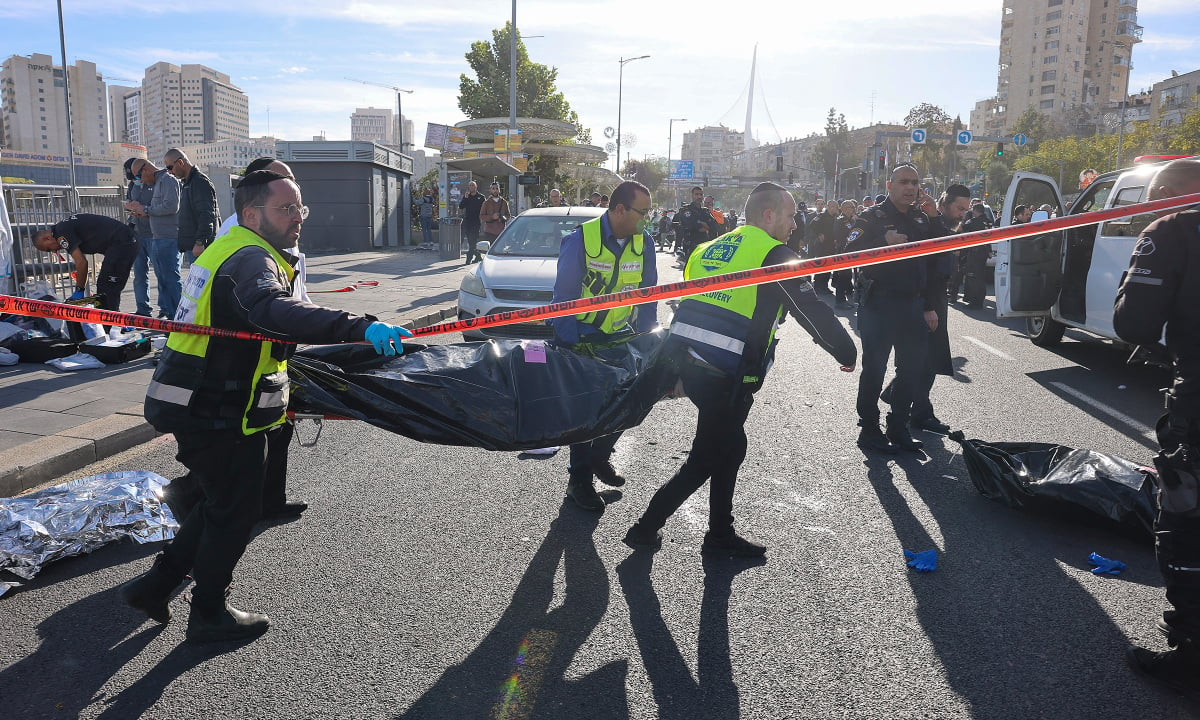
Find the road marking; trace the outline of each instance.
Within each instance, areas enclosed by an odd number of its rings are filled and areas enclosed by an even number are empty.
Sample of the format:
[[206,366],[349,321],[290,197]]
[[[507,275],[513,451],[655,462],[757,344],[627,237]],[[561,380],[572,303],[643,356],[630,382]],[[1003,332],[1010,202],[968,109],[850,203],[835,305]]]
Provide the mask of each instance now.
[[973,337],[963,335],[962,338],[1001,358],[1008,360],[1014,360],[1011,356]]
[[1157,438],[1152,429],[1134,418],[1073,388],[1059,382],[1050,382],[1049,385],[1112,417],[1129,426],[1139,431],[1141,435],[1152,441],[1157,443]]

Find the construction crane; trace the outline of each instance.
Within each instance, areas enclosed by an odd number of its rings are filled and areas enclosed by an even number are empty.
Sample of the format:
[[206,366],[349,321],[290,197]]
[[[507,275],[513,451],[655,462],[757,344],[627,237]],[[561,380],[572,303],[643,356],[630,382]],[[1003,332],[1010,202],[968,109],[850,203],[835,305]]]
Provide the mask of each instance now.
[[375,86],[390,89],[396,92],[397,104],[397,115],[398,143],[397,143],[402,154],[405,148],[404,127],[401,98],[403,93],[412,94],[413,90],[405,89],[377,82],[345,77],[346,80],[363,84]]

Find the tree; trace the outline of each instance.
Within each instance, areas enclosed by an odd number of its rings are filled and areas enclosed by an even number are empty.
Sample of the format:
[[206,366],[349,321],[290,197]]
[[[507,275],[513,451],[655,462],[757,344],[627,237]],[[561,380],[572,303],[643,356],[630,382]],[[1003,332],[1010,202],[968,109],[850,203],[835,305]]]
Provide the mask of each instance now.
[[1024,111],[1015,121],[1013,127],[1013,134],[1025,134],[1028,138],[1028,143],[1024,149],[1031,151],[1036,151],[1041,142],[1055,139],[1061,136],[1054,124],[1049,118],[1031,106]]
[[625,164],[622,176],[629,180],[635,180],[645,185],[653,193],[658,189],[666,175],[666,160],[660,158],[647,161],[630,160]]
[[[913,159],[923,176],[939,179],[949,175],[950,158],[958,151],[955,137],[949,140],[942,142],[928,140],[922,145],[914,146]],[[954,127],[952,120],[946,111],[938,106],[928,103],[922,103],[910,109],[902,122],[909,128],[923,128],[930,134],[949,134]]]
[[842,169],[857,164],[857,159],[849,158],[850,142],[849,130],[843,114],[837,112],[832,106],[828,111],[825,129],[826,137],[814,145],[810,162],[814,166],[823,169],[827,187],[836,187],[837,174]]
[[[459,107],[469,119],[509,116],[510,54],[512,34],[511,22],[503,27],[492,31],[492,42],[482,41],[473,42],[465,57],[476,77],[460,74]],[[578,142],[590,143],[590,131],[580,127],[577,114],[556,86],[558,68],[530,61],[524,42],[518,36],[516,45],[517,63],[517,116],[564,121],[576,126]],[[543,186],[566,185],[568,180],[558,172],[558,161],[545,156],[532,157],[544,181]]]

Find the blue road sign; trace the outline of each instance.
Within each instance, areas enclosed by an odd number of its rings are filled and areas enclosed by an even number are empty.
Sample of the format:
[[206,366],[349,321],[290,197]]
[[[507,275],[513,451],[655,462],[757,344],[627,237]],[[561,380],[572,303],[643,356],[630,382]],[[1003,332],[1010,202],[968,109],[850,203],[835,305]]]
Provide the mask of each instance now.
[[966,129],[958,132],[956,140],[957,140],[957,145],[963,146],[970,145],[972,141],[972,133]]
[[1013,136],[1013,141],[1014,145],[1018,147],[1022,147],[1026,145],[1028,140],[1027,135],[1019,133]]
[[926,141],[927,133],[925,129],[918,129],[920,128],[911,130],[911,142],[914,144],[924,144]]
[[671,160],[670,179],[693,179],[694,175],[694,161],[690,160]]

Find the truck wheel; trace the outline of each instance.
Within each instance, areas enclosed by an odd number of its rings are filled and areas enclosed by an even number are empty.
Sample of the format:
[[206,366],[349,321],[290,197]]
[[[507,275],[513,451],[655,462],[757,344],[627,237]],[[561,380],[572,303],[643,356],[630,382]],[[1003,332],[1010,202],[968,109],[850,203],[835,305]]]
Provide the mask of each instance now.
[[1062,340],[1066,327],[1065,325],[1056,321],[1048,316],[1033,316],[1027,318],[1027,333],[1034,344],[1041,347],[1048,347],[1056,345]]

